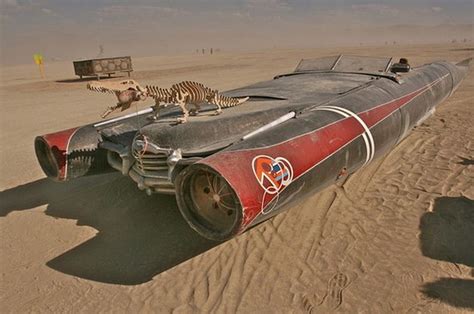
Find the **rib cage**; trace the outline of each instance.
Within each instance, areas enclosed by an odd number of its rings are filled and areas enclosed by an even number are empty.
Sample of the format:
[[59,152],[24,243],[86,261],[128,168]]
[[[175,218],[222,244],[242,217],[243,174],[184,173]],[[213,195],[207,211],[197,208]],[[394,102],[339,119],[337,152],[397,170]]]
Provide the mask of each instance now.
[[224,108],[232,107],[240,104],[246,101],[249,97],[243,98],[236,98],[220,95],[217,90],[213,90],[200,83],[189,81],[184,81],[173,85],[170,89],[161,88],[154,86],[145,86],[149,96],[152,97],[161,102],[172,103],[178,103],[183,102],[187,104],[195,104],[205,102],[211,103]]
[[200,83],[189,81],[184,81],[173,85],[171,88],[172,91],[175,91],[177,100],[181,100],[187,103],[195,104],[203,102],[207,102],[211,92],[211,90]]
[[175,98],[173,94],[172,90],[168,89],[160,88],[156,86],[151,86],[147,85],[146,88],[148,95],[153,98],[157,101],[160,102],[169,103],[174,102]]

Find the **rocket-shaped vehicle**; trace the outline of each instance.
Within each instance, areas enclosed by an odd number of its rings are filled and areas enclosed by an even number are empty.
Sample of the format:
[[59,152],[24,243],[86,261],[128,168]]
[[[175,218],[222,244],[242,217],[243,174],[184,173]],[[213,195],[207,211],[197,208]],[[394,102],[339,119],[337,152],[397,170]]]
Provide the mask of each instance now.
[[223,240],[233,237],[287,209],[295,202],[315,193],[353,173],[373,160],[387,153],[409,134],[410,130],[432,114],[435,108],[455,91],[467,73],[470,60],[465,60],[457,64],[446,62],[436,62],[412,69],[405,58],[394,64],[391,58],[340,56],[301,60],[294,72],[278,76],[271,80],[229,91],[224,95],[234,97],[249,97],[248,101],[236,107],[226,109],[218,116],[202,114],[190,118],[187,124],[175,124],[171,118],[181,113],[172,107],[161,114],[159,120],[150,119],[151,109],[97,123],[37,137],[35,141],[36,155],[46,175],[61,182],[81,176],[117,170],[128,176],[148,193],[175,193],[179,209],[189,225],[204,237],[215,240]]

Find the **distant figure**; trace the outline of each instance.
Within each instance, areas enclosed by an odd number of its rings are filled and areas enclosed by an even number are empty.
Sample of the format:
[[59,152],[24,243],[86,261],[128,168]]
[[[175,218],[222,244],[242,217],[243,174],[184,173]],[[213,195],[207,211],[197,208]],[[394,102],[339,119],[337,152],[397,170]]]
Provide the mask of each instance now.
[[205,52],[205,49],[202,49],[202,53],[204,56]]
[[103,45],[99,45],[99,52],[97,56],[97,58],[99,58],[103,57],[104,51]]
[[210,48],[210,53],[212,56],[213,52],[213,48]]

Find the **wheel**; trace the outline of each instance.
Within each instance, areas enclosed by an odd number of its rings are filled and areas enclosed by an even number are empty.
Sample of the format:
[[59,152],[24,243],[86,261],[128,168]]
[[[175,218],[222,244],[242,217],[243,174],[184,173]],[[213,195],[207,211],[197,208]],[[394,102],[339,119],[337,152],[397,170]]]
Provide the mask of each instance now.
[[233,189],[221,175],[207,166],[195,164],[189,167],[179,174],[176,184],[177,188],[177,197],[179,209],[189,224],[199,233],[205,237],[214,240],[222,240],[230,238],[237,233],[242,219],[242,212],[240,203]]

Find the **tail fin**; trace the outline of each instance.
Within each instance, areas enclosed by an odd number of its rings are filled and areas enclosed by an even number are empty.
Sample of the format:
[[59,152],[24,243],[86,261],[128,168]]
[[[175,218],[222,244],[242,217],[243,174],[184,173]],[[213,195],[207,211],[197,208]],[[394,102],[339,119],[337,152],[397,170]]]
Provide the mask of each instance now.
[[465,59],[457,63],[456,66],[470,67],[468,66],[470,66],[470,62],[471,62],[473,58],[471,57],[466,59]]

